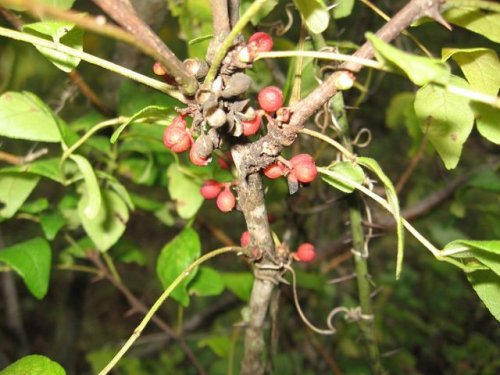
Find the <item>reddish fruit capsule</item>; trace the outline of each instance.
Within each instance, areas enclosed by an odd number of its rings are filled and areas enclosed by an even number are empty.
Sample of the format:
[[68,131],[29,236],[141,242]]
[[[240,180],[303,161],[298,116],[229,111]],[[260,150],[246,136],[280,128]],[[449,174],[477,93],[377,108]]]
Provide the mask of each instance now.
[[247,46],[252,50],[256,52],[264,52],[271,51],[273,46],[273,40],[271,36],[267,33],[263,32],[256,32],[249,38]]
[[242,122],[243,132],[244,136],[251,136],[257,133],[260,128],[261,120],[261,116],[258,114],[256,114],[255,118],[251,120]]
[[184,119],[180,116],[175,118],[171,124],[171,125],[166,128],[163,135],[163,139],[164,145],[172,151],[176,153],[180,153],[188,150],[191,146],[192,141],[190,136],[186,128],[186,123]]
[[223,191],[218,195],[216,203],[219,210],[225,213],[230,211],[235,207],[236,201],[234,196],[230,189],[229,185],[226,185]]
[[284,176],[287,171],[287,170],[286,166],[282,163],[278,161],[271,164],[266,167],[263,172],[265,176],[271,179],[276,179],[282,176]]
[[198,153],[197,149],[196,144],[194,144],[190,151],[189,156],[190,159],[193,164],[199,166],[204,166],[208,165],[211,160],[211,157],[205,158],[204,158]]
[[284,99],[282,91],[277,87],[273,86],[269,86],[261,90],[258,95],[258,102],[261,108],[265,111],[269,113],[276,111],[283,106]]
[[304,183],[309,183],[313,181],[317,176],[318,172],[313,159],[310,155],[306,154],[299,154],[290,159],[290,162],[292,166],[291,174],[293,174],[299,182]]
[[293,255],[294,259],[298,261],[305,262],[310,262],[314,260],[316,256],[315,246],[310,243],[302,243],[297,250]]
[[202,196],[206,199],[214,199],[218,196],[221,191],[223,187],[224,186],[220,183],[214,180],[206,180],[200,189],[200,192]]
[[240,243],[242,247],[245,247],[249,245],[250,243],[251,237],[249,232],[248,231],[244,231],[246,232],[243,232],[240,238]]

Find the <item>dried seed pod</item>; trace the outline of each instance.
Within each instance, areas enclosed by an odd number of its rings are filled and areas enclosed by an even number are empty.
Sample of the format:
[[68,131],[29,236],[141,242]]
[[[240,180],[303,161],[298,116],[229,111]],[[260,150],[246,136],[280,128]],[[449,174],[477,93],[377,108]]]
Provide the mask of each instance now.
[[221,92],[221,96],[225,98],[237,97],[247,92],[252,84],[252,79],[247,75],[243,73],[237,73],[232,75],[227,83],[226,87]]
[[227,119],[226,114],[221,108],[217,108],[206,117],[209,125],[214,128],[218,128],[224,125],[225,124]]
[[214,148],[220,148],[222,144],[222,139],[219,133],[216,128],[212,128],[208,131],[207,135],[210,139],[212,143]]
[[203,60],[196,58],[191,58],[183,61],[184,66],[191,74],[195,76],[195,78],[200,79],[204,78],[208,72],[209,68],[207,63]]
[[202,105],[202,111],[204,116],[210,115],[209,114],[213,111],[215,111],[218,107],[218,101],[216,96],[212,93],[210,93],[206,98],[205,96],[204,101]]
[[206,159],[212,154],[213,150],[213,144],[211,139],[210,136],[206,135],[202,135],[197,138],[195,142],[196,148],[196,150],[200,157]]

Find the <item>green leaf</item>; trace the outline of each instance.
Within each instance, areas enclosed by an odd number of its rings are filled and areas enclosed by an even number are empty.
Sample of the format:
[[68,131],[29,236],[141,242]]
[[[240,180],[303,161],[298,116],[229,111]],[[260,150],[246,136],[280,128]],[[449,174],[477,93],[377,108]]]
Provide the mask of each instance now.
[[165,108],[174,108],[183,104],[177,100],[165,94],[153,91],[149,88],[138,84],[130,80],[124,80],[120,87],[118,103],[118,114],[121,116],[129,117],[133,116],[148,106],[157,106]]
[[500,76],[498,73],[500,70],[500,63],[497,55],[495,51],[487,48],[474,48],[466,49],[446,48],[442,50],[443,60],[451,57],[458,63],[465,77],[470,84],[472,88],[486,94],[496,96],[500,87]]
[[65,218],[61,213],[57,212],[47,213],[47,214],[43,213],[40,217],[40,224],[45,235],[48,240],[53,240],[59,231],[65,226],[66,222]]
[[400,214],[400,206],[396,191],[393,184],[384,172],[376,160],[364,157],[358,157],[356,160],[359,164],[364,166],[376,174],[376,175],[384,185],[386,193],[386,197],[396,223],[396,229],[398,241],[397,242],[396,278],[399,279],[402,269],[404,254],[404,235],[402,218]]
[[467,275],[468,279],[475,291],[493,316],[500,322],[500,277],[496,274],[490,271],[475,271]]
[[204,347],[208,347],[218,356],[222,358],[227,358],[230,352],[232,344],[231,338],[227,336],[211,335],[211,336],[198,340],[198,347],[202,348]]
[[65,375],[66,371],[57,362],[53,361],[47,357],[41,355],[33,354],[24,357],[18,360],[1,371],[0,370],[0,375]]
[[[468,99],[448,92],[445,88],[430,84],[418,90],[415,101],[415,110],[421,122],[422,133],[427,134],[429,140],[437,151],[444,163],[447,169],[451,169],[455,168],[459,161],[463,145],[470,133],[472,129],[474,121],[474,115],[470,107]],[[468,88],[469,86],[465,80],[455,76],[450,77],[450,83],[456,86]]]
[[[156,265],[156,272],[165,290],[178,276],[182,274],[189,265],[200,256],[201,250],[201,243],[197,232],[191,228],[186,227],[182,232],[164,246],[161,252]],[[186,307],[189,305],[189,295],[187,291],[188,283],[197,275],[198,267],[188,275],[184,279],[172,293],[171,296],[183,306]]]
[[339,19],[347,17],[351,15],[354,4],[354,0],[341,0],[335,4],[335,6],[333,9],[334,19]]
[[10,91],[5,93],[0,96],[0,136],[4,136],[9,138],[48,142],[59,142],[61,138],[57,122],[50,109],[36,96],[29,92],[14,92]]
[[130,196],[128,191],[122,183],[112,175],[102,171],[97,171],[97,176],[102,179],[106,180],[109,187],[114,190],[127,205],[130,210],[134,210],[134,204]]
[[472,102],[471,105],[476,117],[476,125],[478,130],[481,135],[489,141],[496,144],[500,144],[500,109],[492,107],[483,103],[476,102]]
[[500,276],[500,240],[493,240],[489,241],[479,240],[455,240],[446,245],[442,251],[450,256],[462,258],[467,257],[472,257],[476,259]]
[[401,92],[392,97],[389,105],[386,110],[386,123],[388,127],[395,129],[404,126],[406,129],[412,140],[412,146],[409,152],[410,156],[416,153],[421,143],[423,136],[420,127],[420,122],[415,112],[414,106],[415,94],[408,92]]
[[111,190],[105,189],[102,192],[102,202],[96,215],[94,218],[89,218],[85,212],[88,205],[88,195],[84,193],[78,205],[78,213],[83,226],[86,232],[100,251],[105,252],[118,241],[124,232],[129,218],[129,212],[126,204],[118,194]]
[[221,294],[224,290],[224,283],[220,273],[216,270],[210,267],[205,266],[201,266],[196,276],[189,285],[189,294],[202,297],[211,296],[215,296]]
[[471,8],[462,7],[458,8],[453,8],[443,13],[444,18],[449,22],[464,28],[468,29],[468,30],[481,35],[497,43],[500,43],[500,13],[485,13],[477,9]]
[[375,50],[377,60],[384,64],[388,68],[394,71],[403,73],[416,85],[421,86],[431,82],[445,84],[447,83],[450,76],[450,70],[447,64],[438,59],[429,58],[406,53],[376,37],[374,33],[365,33],[366,38],[372,45]]
[[62,175],[59,163],[60,159],[58,158],[51,158],[49,159],[37,160],[32,163],[9,167],[1,169],[0,173],[7,172],[27,172],[31,174],[34,174],[48,178],[56,182],[63,184],[64,182],[64,176]]
[[[336,173],[342,176],[360,184],[364,181],[365,177],[364,170],[358,165],[350,162],[344,161],[346,162],[338,162],[331,165],[326,168],[330,171]],[[349,185],[344,182],[334,178],[331,176],[323,173],[322,178],[323,180],[335,188],[343,192],[348,193],[352,193],[355,189],[353,186]]]
[[77,164],[77,165],[81,172],[85,183],[85,189],[86,187],[85,196],[86,206],[81,210],[87,220],[96,218],[101,208],[102,204],[101,193],[98,181],[92,166],[88,160],[84,157],[79,155],[74,154],[69,157]]
[[[257,13],[251,18],[251,23],[256,27],[260,22],[263,19],[275,8],[279,1],[277,0],[267,0],[261,7]],[[244,14],[253,2],[253,0],[243,0],[240,6],[240,15]]]
[[204,200],[199,191],[201,186],[201,185],[193,181],[192,177],[186,175],[179,170],[179,166],[176,164],[172,164],[168,169],[167,173],[168,183],[168,190],[171,197],[176,203],[176,210],[181,218],[188,219],[194,216],[201,206]]
[[467,186],[475,187],[483,190],[495,192],[500,192],[500,175],[490,170],[485,170],[487,171],[482,171],[477,174],[471,179],[468,181]]
[[51,260],[51,250],[49,244],[45,239],[39,237],[8,247],[0,251],[0,259],[15,271],[23,278],[26,285],[30,291],[37,299],[41,299],[46,295],[48,288],[50,274]]
[[160,117],[169,115],[173,115],[175,113],[172,108],[163,107],[155,105],[151,105],[144,108],[139,111],[133,115],[115,131],[112,135],[110,140],[112,144],[116,143],[120,135],[129,124],[136,120],[144,118],[153,117]]
[[[70,47],[76,50],[83,51],[83,30],[75,27],[75,25],[71,23],[60,21],[45,21],[23,25],[22,30],[29,34],[60,44]],[[68,55],[62,52],[47,48],[35,45],[35,48],[47,58],[56,66],[65,72],[69,73],[78,66],[80,59],[76,57]]]
[[250,272],[225,272],[220,274],[221,275],[226,288],[239,298],[245,302],[249,302],[254,279],[253,276]]
[[326,30],[330,21],[330,17],[328,9],[322,0],[294,0],[294,2],[299,11],[304,18],[306,22],[307,26],[311,32],[316,33],[320,33]]
[[31,214],[37,214],[47,209],[49,205],[48,199],[44,198],[40,198],[33,201],[24,203],[19,210],[20,211],[25,212]]
[[13,216],[18,210],[29,196],[36,186],[40,178],[34,175],[21,173],[6,173],[2,172],[0,175],[0,222],[3,219],[7,219]]

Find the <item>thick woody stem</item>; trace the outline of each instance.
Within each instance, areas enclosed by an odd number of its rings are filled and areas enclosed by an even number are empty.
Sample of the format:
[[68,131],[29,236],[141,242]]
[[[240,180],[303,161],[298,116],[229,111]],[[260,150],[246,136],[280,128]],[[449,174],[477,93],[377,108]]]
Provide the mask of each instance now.
[[264,354],[266,350],[264,339],[264,324],[275,283],[271,281],[278,275],[278,270],[273,269],[275,254],[274,244],[269,226],[264,197],[264,192],[261,175],[257,172],[247,175],[241,162],[244,156],[250,149],[250,144],[233,146],[232,156],[238,171],[238,204],[244,215],[248,230],[251,236],[251,242],[250,247],[258,249],[262,254],[262,259],[256,261],[255,277],[249,305],[250,311],[250,318],[247,324],[245,335],[244,356],[241,367],[241,374],[246,375],[264,374],[265,365]]
[[221,41],[225,38],[230,31],[230,26],[229,15],[228,4],[227,0],[210,0],[212,10],[213,22],[213,32],[215,37]]
[[159,62],[166,68],[170,75],[174,77],[180,88],[183,93],[188,96],[194,95],[198,87],[198,83],[195,78],[186,71],[182,63],[176,56],[161,40],[155,32],[154,33],[145,22],[141,20],[128,0],[93,0],[98,6],[119,24],[133,35],[142,43],[149,46],[157,51],[157,57]]

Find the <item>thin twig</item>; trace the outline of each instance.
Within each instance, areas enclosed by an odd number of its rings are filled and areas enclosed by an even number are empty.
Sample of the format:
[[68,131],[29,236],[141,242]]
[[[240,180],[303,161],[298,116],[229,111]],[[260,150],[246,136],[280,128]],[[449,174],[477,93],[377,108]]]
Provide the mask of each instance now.
[[184,103],[187,103],[186,97],[173,87],[162,82],[140,74],[116,64],[87,53],[66,46],[62,44],[56,43],[24,33],[1,27],[0,28],[0,35],[16,40],[51,49],[57,51],[79,58],[84,61],[103,68],[126,77],[165,93],[175,98]]
[[104,375],[108,373],[124,355],[137,339],[139,337],[146,326],[153,317],[156,312],[170,295],[175,288],[198,266],[208,260],[216,256],[226,253],[237,251],[241,249],[237,247],[225,247],[213,251],[202,256],[188,266],[169,286],[161,295],[149,310],[141,322],[136,328],[133,333],[124,345],[120,349],[116,355],[112,359],[103,369],[98,375]]

